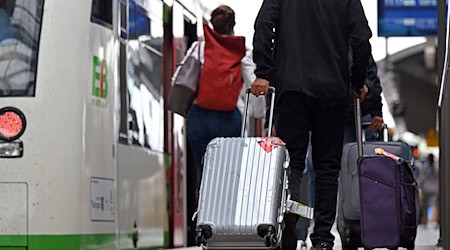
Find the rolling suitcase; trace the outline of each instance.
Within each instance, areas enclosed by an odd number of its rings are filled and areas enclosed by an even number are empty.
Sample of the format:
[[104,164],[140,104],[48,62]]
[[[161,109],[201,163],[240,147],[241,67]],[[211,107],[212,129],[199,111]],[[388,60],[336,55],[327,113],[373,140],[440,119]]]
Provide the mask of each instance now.
[[[360,187],[358,171],[358,160],[359,156],[358,151],[358,142],[351,143],[347,143],[344,147],[341,163],[341,169],[339,182],[337,220],[337,228],[341,239],[343,250],[355,250],[359,247],[364,247],[361,237],[361,221],[360,198]],[[391,153],[399,156],[408,162],[412,159],[412,153],[408,144],[401,142],[388,142],[387,130],[385,126],[383,133],[383,141],[362,142],[363,151],[364,151],[366,155],[375,155],[374,149],[378,148],[382,148]],[[361,130],[356,138],[362,138],[363,132]]]
[[358,173],[360,193],[361,219],[361,236],[363,245],[367,248],[376,248],[385,247],[390,248],[405,247],[408,249],[414,249],[415,238],[417,233],[418,217],[418,190],[411,166],[403,159],[389,152],[389,148],[385,145],[375,149],[375,156],[368,152],[364,155],[364,146],[363,148],[359,97],[356,101],[357,138],[358,150]]
[[[245,124],[250,90],[247,90],[247,98],[240,138],[215,138],[208,144],[204,159],[204,167],[197,213],[196,243],[206,249],[254,248],[261,249],[277,248],[280,244],[283,215],[286,209],[287,191],[287,170],[289,162],[288,152],[284,144],[279,138],[270,136],[262,138],[254,138],[244,137]],[[271,93],[270,123],[268,127],[272,127],[274,99],[274,88],[270,88]]]

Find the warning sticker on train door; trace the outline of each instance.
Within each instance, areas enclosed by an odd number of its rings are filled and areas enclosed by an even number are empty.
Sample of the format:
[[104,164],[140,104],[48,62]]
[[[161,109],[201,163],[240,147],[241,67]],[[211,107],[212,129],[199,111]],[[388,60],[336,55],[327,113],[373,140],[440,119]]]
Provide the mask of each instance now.
[[114,221],[115,217],[114,185],[114,180],[112,179],[99,178],[95,177],[91,177],[91,221]]

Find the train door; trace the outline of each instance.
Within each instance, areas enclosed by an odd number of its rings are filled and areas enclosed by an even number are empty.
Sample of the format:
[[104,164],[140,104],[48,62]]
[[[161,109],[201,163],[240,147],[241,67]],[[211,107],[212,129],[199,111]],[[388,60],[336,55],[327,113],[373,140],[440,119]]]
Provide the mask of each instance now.
[[[116,171],[115,166],[116,158],[115,151],[117,140],[117,134],[115,118],[116,89],[117,85],[116,75],[117,59],[115,36],[113,28],[113,1],[105,1],[93,0],[91,8],[91,24],[89,28],[89,39],[87,45],[86,69],[84,89],[85,101],[83,118],[84,122],[82,145],[83,151],[80,185],[81,194],[79,199],[90,205],[80,210],[81,228],[95,229],[99,232],[115,236],[117,217],[117,207],[115,183],[116,179]],[[92,243],[88,238],[86,244]],[[84,50],[79,49],[79,53]]]
[[[185,219],[187,225],[186,229],[187,245],[192,246],[196,245],[195,241],[195,237],[196,221],[192,220],[192,218],[196,210],[198,205],[197,198],[197,186],[199,175],[198,168],[195,163],[190,145],[187,140],[186,147],[186,203],[186,210],[187,218]],[[193,16],[188,17],[189,13],[185,13],[184,24],[184,37],[186,52],[197,39],[197,26],[195,20]],[[186,133],[186,141],[187,139],[187,131]],[[186,132],[187,128],[186,126],[185,130]]]
[[159,0],[152,1],[136,0],[121,0],[119,9],[120,17],[120,50],[119,69],[120,73],[120,120],[118,154],[118,168],[119,218],[119,249],[146,248],[159,248],[168,246],[166,239],[168,231],[167,197],[165,173],[166,165],[166,156],[164,152],[164,130],[163,63],[163,2]]
[[[181,247],[185,246],[185,238],[184,234],[186,226],[184,222],[185,214],[185,194],[184,190],[185,176],[185,150],[184,150],[186,142],[184,135],[184,119],[176,114],[172,114],[172,133],[171,144],[172,156],[171,160],[172,172],[172,208],[171,212],[172,220],[172,241],[173,247]],[[177,63],[183,52],[183,24],[182,20],[183,16],[183,8],[179,3],[175,1],[172,7],[172,51],[174,52],[172,55],[172,62],[176,65],[172,65],[172,72],[174,72]]]
[[[172,160],[172,223],[173,236],[172,241],[174,247],[180,247],[188,245],[188,238],[186,233],[191,226],[191,219],[192,215],[190,210],[187,205],[192,205],[191,201],[195,200],[195,191],[191,190],[192,183],[191,178],[192,171],[187,171],[188,168],[187,163],[188,159],[187,150],[188,145],[186,135],[186,123],[184,118],[176,114],[172,114],[171,140]],[[186,10],[183,5],[175,1],[172,7],[172,39],[171,48],[172,54],[171,63],[171,72],[175,71],[176,67],[184,57],[185,52],[196,38],[195,17]]]

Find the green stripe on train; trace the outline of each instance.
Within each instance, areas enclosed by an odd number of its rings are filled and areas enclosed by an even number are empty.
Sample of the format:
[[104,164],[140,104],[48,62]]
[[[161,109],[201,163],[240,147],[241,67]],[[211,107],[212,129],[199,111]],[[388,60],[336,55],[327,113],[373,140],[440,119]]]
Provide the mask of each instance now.
[[[95,250],[99,249],[112,250],[117,249],[117,234],[87,234],[85,235],[30,235],[26,236],[12,235],[0,235],[0,250],[25,250],[28,242],[28,250],[77,250],[84,249]],[[157,246],[149,248],[138,248],[141,249],[154,249],[167,248],[167,246]],[[130,237],[130,244],[132,247],[132,242]]]

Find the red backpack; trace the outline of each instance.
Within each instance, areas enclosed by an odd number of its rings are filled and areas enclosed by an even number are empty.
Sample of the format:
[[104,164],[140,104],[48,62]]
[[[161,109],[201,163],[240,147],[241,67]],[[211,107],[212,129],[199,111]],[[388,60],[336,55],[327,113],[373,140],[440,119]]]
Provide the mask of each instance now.
[[197,104],[201,107],[207,109],[223,111],[231,111],[235,109],[238,98],[243,85],[241,69],[241,61],[244,56],[246,51],[245,44],[245,38],[238,36],[223,36],[217,33],[207,25],[204,25],[205,47],[203,68],[200,77],[200,81],[197,99]]

